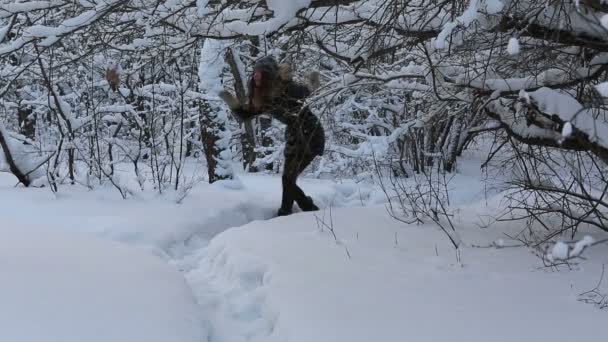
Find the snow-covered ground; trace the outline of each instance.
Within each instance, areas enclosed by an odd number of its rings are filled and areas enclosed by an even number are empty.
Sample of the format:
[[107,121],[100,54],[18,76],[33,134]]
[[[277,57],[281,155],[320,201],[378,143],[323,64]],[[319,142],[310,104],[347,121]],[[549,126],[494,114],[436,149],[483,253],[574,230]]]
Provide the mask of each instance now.
[[303,187],[325,210],[315,213],[300,213],[287,217],[273,218],[280,199],[280,177],[264,175],[239,175],[238,181],[196,185],[180,205],[174,202],[177,194],[142,192],[125,201],[112,189],[89,190],[65,186],[57,197],[47,189],[15,189],[13,177],[0,173],[0,210],[2,238],[0,242],[0,340],[5,341],[298,341],[545,341],[598,340],[608,313],[577,301],[577,295],[596,286],[608,249],[600,244],[584,254],[589,258],[573,270],[556,272],[546,268],[525,248],[474,248],[504,238],[503,233],[521,230],[520,223],[504,223],[483,230],[478,227],[480,215],[494,213],[500,205],[500,195],[485,196],[476,164],[468,164],[452,182],[452,203],[459,211],[457,228],[464,243],[458,259],[446,236],[434,225],[403,225],[387,216],[382,192],[368,185],[328,180],[302,180]]
[[[64,342],[101,341],[145,341],[149,342],[180,341],[200,342],[206,338],[207,330],[205,317],[195,303],[191,289],[177,270],[155,257],[121,244],[78,233],[69,233],[42,227],[32,227],[3,218],[0,229],[0,340],[18,342],[51,341]],[[36,216],[35,209],[30,207],[32,217]],[[3,201],[3,215],[7,206]]]
[[[329,230],[319,230],[312,215],[304,215],[255,223],[220,234],[199,257],[200,264],[187,275],[196,290],[211,287],[214,291],[197,292],[203,304],[214,308],[220,341],[247,341],[249,336],[255,336],[254,341],[434,341],[548,341],[597,340],[608,317],[607,313],[577,302],[577,294],[594,287],[602,267],[594,263],[586,264],[581,270],[570,272],[550,272],[533,269],[539,262],[523,249],[486,249],[464,248],[459,262],[446,238],[432,226],[404,227],[387,217],[383,208],[356,209],[346,208],[332,211],[334,230],[340,242],[336,243]],[[465,241],[478,241],[479,233],[468,229],[469,234],[463,234]]]

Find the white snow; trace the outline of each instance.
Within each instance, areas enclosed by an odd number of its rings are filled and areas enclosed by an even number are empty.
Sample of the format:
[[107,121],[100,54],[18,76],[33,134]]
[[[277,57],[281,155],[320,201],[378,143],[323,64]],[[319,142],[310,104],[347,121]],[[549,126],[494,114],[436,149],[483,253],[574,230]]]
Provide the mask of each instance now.
[[[213,185],[199,184],[180,205],[174,201],[180,194],[172,193],[159,198],[152,193],[141,192],[134,198],[126,201],[113,189],[101,189],[90,192],[84,189],[66,187],[55,196],[47,189],[14,188],[15,179],[6,173],[0,173],[0,232],[3,237],[0,242],[0,302],[3,308],[0,312],[0,340],[5,341],[168,341],[202,341],[213,332],[208,323],[213,318],[209,308],[201,310],[184,278],[177,270],[189,270],[189,254],[202,250],[214,235],[232,226],[240,226],[255,220],[264,220],[273,216],[279,206],[281,183],[280,177],[240,175],[236,181],[218,182]],[[326,181],[302,180],[303,187],[322,207],[332,202],[336,205],[362,205],[373,199],[370,188],[347,181],[341,185]],[[195,290],[199,299],[208,287]],[[230,185],[238,181],[241,185],[235,188]]]
[[604,29],[608,29],[608,14],[607,16],[606,14],[602,16],[600,20],[601,24],[602,25]]
[[224,54],[227,47],[226,43],[219,40],[206,39],[201,50],[201,57],[199,63],[199,89],[203,95],[215,101],[210,105],[212,109],[209,112],[205,113],[211,121],[215,122],[220,131],[216,133],[218,138],[215,144],[220,152],[217,158],[218,163],[215,172],[216,175],[224,177],[231,177],[233,173],[231,165],[232,155],[230,148],[230,144],[232,137],[231,131],[225,127],[229,126],[228,113],[228,108],[223,102],[219,100],[218,94],[223,88],[222,79],[222,75],[226,66],[225,58]]
[[[112,11],[114,7],[120,0],[103,0],[95,9],[86,11],[74,17],[66,19],[56,27],[41,25],[36,25],[25,27],[23,36],[5,44],[0,44],[0,56],[15,51],[38,38],[46,38],[41,41],[40,45],[45,46],[49,46],[60,40],[59,37],[72,33],[98,19],[106,15],[108,11]],[[32,1],[32,2],[12,4],[0,4],[0,18],[9,17],[12,13],[27,12],[62,5],[64,1]]]
[[[601,334],[595,327],[602,325],[606,316],[580,304],[572,298],[578,293],[569,286],[576,284],[578,290],[588,284],[575,281],[576,276],[570,274],[531,272],[524,265],[534,263],[534,259],[522,250],[506,249],[462,249],[461,263],[457,262],[454,251],[438,230],[430,226],[404,226],[387,217],[384,207],[362,209],[345,208],[332,211],[333,225],[339,241],[326,229],[320,230],[313,215],[301,215],[264,222],[256,222],[238,229],[229,230],[219,235],[201,257],[201,266],[188,274],[196,286],[214,288],[201,296],[203,305],[218,305],[217,321],[224,334],[218,333],[218,340],[245,341],[252,335],[256,341],[449,341],[488,341],[541,340],[568,341],[578,338],[593,340]],[[478,238],[479,231],[467,230],[469,240]],[[554,329],[563,324],[572,324],[580,329]],[[326,211],[325,220],[329,225],[329,216]]]
[[281,0],[267,0],[266,3],[268,7],[273,13],[272,17],[266,21],[249,23],[244,20],[237,20],[229,22],[225,26],[230,32],[252,35],[261,35],[266,33],[275,31],[282,26],[288,24],[296,15],[299,10],[307,8],[311,4],[312,0],[293,0],[289,1]]
[[562,136],[565,138],[567,138],[571,136],[573,132],[573,128],[571,123],[570,122],[566,122],[563,127],[562,130]]
[[504,3],[500,0],[485,0],[485,5],[486,13],[489,14],[496,14],[500,12],[504,7]]
[[573,248],[571,252],[570,253],[571,256],[578,256],[588,247],[592,245],[595,241],[592,236],[586,235],[580,240],[575,243]]
[[[470,81],[471,86],[482,89],[489,90],[514,91],[532,88],[536,88],[563,83],[567,79],[567,75],[563,70],[555,69],[549,69],[543,71],[537,75],[525,77],[503,78],[475,79]],[[468,80],[461,80],[466,83],[469,82]]]
[[595,88],[599,93],[602,97],[608,97],[608,82],[602,82],[602,83],[595,85]]
[[84,235],[31,227],[3,218],[0,228],[0,304],[0,341],[20,341],[105,342],[110,341],[121,342],[143,341],[150,342],[183,341],[200,342],[206,337],[207,329],[198,307],[194,304],[192,292],[178,271],[157,258],[124,245]]
[[222,88],[221,78],[225,64],[224,57],[224,52],[227,47],[226,43],[219,40],[211,39],[206,39],[201,50],[201,55],[198,73],[199,71],[200,86],[201,92],[217,98],[217,95]]
[[205,16],[203,15],[207,14],[208,10],[206,7],[208,3],[209,0],[196,0],[197,11],[197,15],[200,17]]
[[569,249],[568,245],[563,242],[559,241],[553,245],[549,258],[551,260],[567,260],[569,257]]
[[46,9],[60,5],[65,2],[62,0],[47,0],[45,1],[36,1],[18,2],[8,3],[5,0],[0,6],[0,18],[10,17],[13,14],[23,12],[28,12],[36,10]]
[[513,37],[509,39],[508,43],[507,50],[510,55],[514,55],[519,54],[520,50],[520,47],[518,39],[514,37]]
[[[5,138],[13,161],[22,173],[26,175],[34,182],[46,176],[41,167],[45,160],[45,156],[39,156],[34,149],[30,145],[26,145],[14,138],[10,136],[2,123],[0,123],[0,132]],[[0,171],[8,172],[9,168],[5,153],[0,145]]]
[[[501,210],[503,196],[499,193],[485,194],[479,172],[479,163],[463,163],[451,184],[450,202],[458,216],[453,219],[462,242],[459,258],[445,234],[433,224],[406,225],[387,216],[383,193],[370,185],[348,181],[302,179],[298,182],[324,210],[272,219],[280,201],[281,176],[238,174],[235,180],[196,185],[179,205],[174,202],[180,194],[169,192],[162,196],[142,190],[126,201],[112,189],[89,190],[66,186],[55,196],[46,189],[13,188],[14,178],[0,173],[0,216],[2,220],[0,247],[0,299],[2,303],[0,341],[210,341],[229,342],[252,341],[326,342],[345,341],[432,341],[465,340],[472,342],[527,340],[599,340],[606,314],[576,300],[577,295],[595,286],[607,246],[598,245],[585,250],[585,267],[568,272],[538,272],[541,261],[524,248],[511,248],[514,242],[505,238],[505,234],[516,234],[522,227],[507,221],[487,229],[478,229],[478,219]],[[573,245],[571,255],[597,241],[596,237],[585,237]],[[567,255],[569,246],[563,242],[552,254],[557,258]],[[578,329],[554,329],[566,325]],[[194,174],[203,170],[188,169]]]
[[555,114],[560,118],[588,135],[590,140],[608,148],[608,123],[605,119],[605,110],[600,108],[584,108],[574,97],[564,92],[544,87],[529,93],[530,99],[545,113],[551,115]]
[[453,30],[459,26],[468,27],[470,24],[478,19],[479,14],[478,12],[479,0],[470,0],[467,9],[459,16],[455,20],[451,22],[446,23],[441,31],[433,42],[433,46],[437,49],[445,49],[446,47],[448,37],[452,34]]
[[553,262],[562,260],[566,260],[577,257],[581,256],[582,252],[587,248],[594,244],[595,240],[592,236],[586,235],[581,239],[572,243],[568,243],[561,241],[557,241],[553,246],[550,251],[547,255],[547,259]]

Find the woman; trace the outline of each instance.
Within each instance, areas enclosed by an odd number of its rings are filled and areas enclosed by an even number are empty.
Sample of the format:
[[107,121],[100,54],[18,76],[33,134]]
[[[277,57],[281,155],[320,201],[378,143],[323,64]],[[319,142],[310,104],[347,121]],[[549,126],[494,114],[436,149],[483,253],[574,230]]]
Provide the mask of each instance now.
[[220,96],[241,120],[248,120],[259,114],[269,114],[273,117],[287,126],[285,133],[286,144],[284,152],[285,164],[282,179],[283,190],[281,206],[277,215],[282,216],[291,214],[294,200],[303,211],[313,211],[319,209],[314,203],[311,197],[307,196],[296,183],[297,178],[312,161],[317,156],[323,155],[325,146],[324,130],[319,120],[304,103],[304,99],[311,94],[307,86],[294,82],[283,65],[279,66],[273,57],[268,56],[260,59],[255,64],[253,74],[249,82],[249,96],[247,104],[241,105],[228,91],[221,91]]

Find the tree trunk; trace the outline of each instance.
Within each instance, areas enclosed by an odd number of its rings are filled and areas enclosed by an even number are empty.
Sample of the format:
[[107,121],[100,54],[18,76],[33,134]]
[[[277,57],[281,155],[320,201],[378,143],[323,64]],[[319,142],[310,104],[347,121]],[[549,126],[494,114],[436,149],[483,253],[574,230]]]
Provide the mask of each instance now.
[[[273,140],[270,136],[270,130],[272,126],[272,119],[268,117],[263,117],[263,116],[259,118],[261,139],[262,146],[264,147],[264,151],[260,154],[262,158],[267,156],[272,153],[269,149],[273,144]],[[273,163],[271,162],[265,164],[264,168],[269,171],[273,170]]]
[[213,119],[214,113],[211,113],[212,109],[206,101],[203,101],[201,108],[202,113],[200,125],[201,133],[201,140],[204,153],[207,161],[208,179],[210,184],[218,180],[229,179],[229,176],[218,174],[218,159],[221,152],[218,148],[217,143],[219,139],[218,133],[222,130],[227,129],[224,127],[220,127],[218,123]]
[[18,179],[20,183],[27,187],[31,184],[31,182],[28,176],[20,170],[14,160],[8,144],[8,137],[4,128],[0,123],[0,145],[4,151],[5,159],[9,166],[11,173]]
[[20,105],[17,111],[18,117],[19,129],[19,133],[23,135],[29,139],[34,140],[35,136],[35,126],[36,122],[34,116],[32,116],[33,111],[30,106],[22,106]]
[[[247,170],[253,172],[257,171],[253,165],[256,158],[254,150],[255,147],[254,132],[251,119],[241,123],[241,127],[245,126],[241,136],[241,141],[243,157],[243,167]],[[247,102],[246,85],[246,80],[245,75],[242,75],[239,69],[236,58],[238,58],[232,49],[228,49],[226,56],[226,61],[230,67],[231,72],[233,76],[236,95],[239,102],[243,104]]]

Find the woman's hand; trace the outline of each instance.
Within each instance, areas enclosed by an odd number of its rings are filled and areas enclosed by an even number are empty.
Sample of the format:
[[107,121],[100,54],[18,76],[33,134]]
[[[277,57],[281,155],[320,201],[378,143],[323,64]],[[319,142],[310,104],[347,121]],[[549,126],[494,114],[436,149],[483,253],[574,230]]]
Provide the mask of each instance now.
[[228,106],[231,110],[235,110],[240,109],[241,105],[238,100],[233,94],[226,90],[223,90],[218,93],[218,97],[224,101]]

